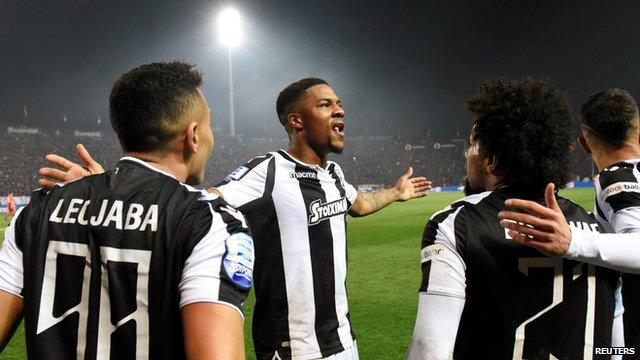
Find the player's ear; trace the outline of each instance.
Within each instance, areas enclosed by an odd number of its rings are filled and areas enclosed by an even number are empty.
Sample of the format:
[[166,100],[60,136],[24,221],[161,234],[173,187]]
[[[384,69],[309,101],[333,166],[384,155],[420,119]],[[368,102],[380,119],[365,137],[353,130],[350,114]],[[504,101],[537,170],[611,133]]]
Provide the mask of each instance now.
[[485,170],[488,174],[492,174],[496,171],[498,163],[497,157],[495,155],[491,155],[485,158]]
[[189,123],[184,132],[185,137],[184,140],[184,151],[187,153],[196,153],[198,149],[199,140],[198,135],[198,123],[195,121]]
[[578,139],[579,142],[584,151],[588,154],[591,154],[591,150],[588,144],[584,135],[580,135]]
[[301,131],[303,128],[303,122],[301,114],[297,112],[293,111],[294,112],[290,112],[287,116],[287,123],[289,127],[295,131]]

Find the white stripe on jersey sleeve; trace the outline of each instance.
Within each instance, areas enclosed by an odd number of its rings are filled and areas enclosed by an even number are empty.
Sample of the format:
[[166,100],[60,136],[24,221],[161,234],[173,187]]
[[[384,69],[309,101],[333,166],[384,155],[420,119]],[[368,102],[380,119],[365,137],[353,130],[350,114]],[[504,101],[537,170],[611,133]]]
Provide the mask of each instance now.
[[236,208],[262,197],[264,193],[267,175],[267,170],[270,159],[267,159],[250,170],[243,176],[237,180],[231,177],[228,183],[217,187],[225,201],[233,207]]
[[456,297],[463,299],[466,297],[466,266],[456,247],[455,230],[454,226],[455,218],[463,207],[459,207],[439,224],[435,239],[435,243],[422,249],[421,256],[421,263],[431,261],[426,292],[428,294],[444,295]]
[[234,305],[219,299],[219,293],[221,282],[220,276],[222,260],[226,250],[225,245],[225,241],[230,235],[226,230],[226,225],[220,214],[214,211],[210,203],[208,205],[213,216],[210,230],[194,248],[185,263],[179,287],[181,297],[179,306],[181,308],[189,304],[199,302],[206,302],[217,303],[229,306],[235,309],[244,321],[244,316],[241,310]]
[[22,259],[23,255],[22,251],[18,247],[15,238],[15,224],[20,214],[25,209],[26,208],[22,207],[18,211],[5,231],[5,239],[2,247],[0,250],[0,290],[2,290],[17,296],[22,297],[21,292],[23,288],[23,263]]

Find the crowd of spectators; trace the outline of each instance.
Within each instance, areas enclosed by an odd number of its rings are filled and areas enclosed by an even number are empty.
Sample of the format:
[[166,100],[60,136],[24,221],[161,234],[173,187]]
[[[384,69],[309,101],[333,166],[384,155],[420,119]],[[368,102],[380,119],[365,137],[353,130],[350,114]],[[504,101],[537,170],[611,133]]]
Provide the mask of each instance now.
[[[371,184],[388,186],[394,184],[397,178],[412,165],[414,169],[414,174],[425,176],[433,181],[434,186],[461,185],[464,181],[465,169],[464,151],[467,143],[460,138],[437,142],[431,139],[410,143],[397,137],[386,136],[384,137],[347,137],[343,154],[331,154],[330,159],[340,164],[348,181],[354,184]],[[99,136],[80,136],[72,134],[49,133],[27,134],[1,133],[0,138],[0,194],[4,195],[12,192],[18,195],[29,195],[37,186],[37,169],[45,164],[44,156],[48,153],[56,153],[75,159],[75,144],[81,141],[105,168],[111,167],[122,155],[117,139],[112,133],[104,133]],[[213,156],[209,159],[204,186],[212,186],[249,159],[273,150],[286,149],[288,145],[287,139],[261,139],[231,138],[223,136],[216,136]],[[589,156],[578,149],[574,157],[575,180],[591,179],[594,170]]]

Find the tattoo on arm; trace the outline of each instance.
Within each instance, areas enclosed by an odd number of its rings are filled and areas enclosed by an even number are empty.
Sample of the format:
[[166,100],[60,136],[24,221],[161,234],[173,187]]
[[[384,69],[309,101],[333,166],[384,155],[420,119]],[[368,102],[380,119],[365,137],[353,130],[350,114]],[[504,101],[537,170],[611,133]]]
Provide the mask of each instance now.
[[365,213],[360,215],[367,215],[375,212],[387,206],[396,200],[396,195],[393,189],[386,189],[378,192],[368,193],[359,193],[359,196],[362,196],[362,200],[367,204],[366,208]]

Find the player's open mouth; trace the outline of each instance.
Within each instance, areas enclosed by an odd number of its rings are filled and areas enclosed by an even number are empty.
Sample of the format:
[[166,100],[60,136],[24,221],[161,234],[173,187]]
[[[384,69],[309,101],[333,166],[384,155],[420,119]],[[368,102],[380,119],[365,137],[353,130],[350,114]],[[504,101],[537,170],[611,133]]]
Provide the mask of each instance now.
[[334,132],[338,134],[339,136],[344,137],[344,124],[342,123],[335,123],[332,128]]

